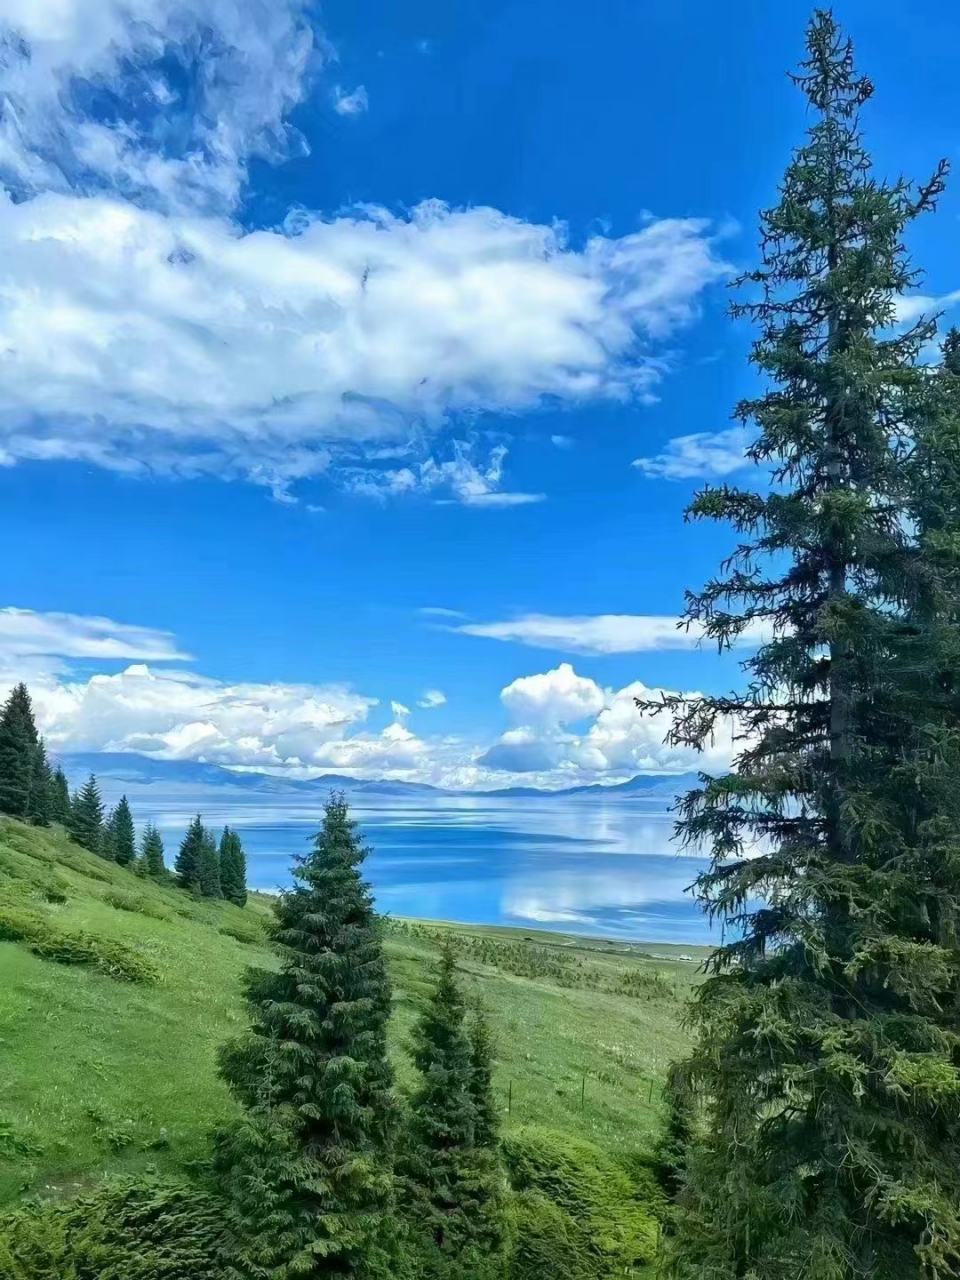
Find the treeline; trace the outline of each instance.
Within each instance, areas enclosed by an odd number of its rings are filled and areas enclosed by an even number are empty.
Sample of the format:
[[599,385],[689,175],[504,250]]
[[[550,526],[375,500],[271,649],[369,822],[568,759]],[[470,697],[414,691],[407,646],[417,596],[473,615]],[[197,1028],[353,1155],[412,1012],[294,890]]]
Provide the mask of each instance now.
[[174,878],[166,867],[162,836],[154,824],[146,824],[138,846],[134,819],[126,795],[107,813],[94,774],[72,795],[62,767],[51,767],[43,739],[38,732],[29,691],[22,682],[12,689],[0,714],[0,812],[38,825],[61,824],[77,843],[94,853],[156,880],[172,880],[196,896],[225,899],[243,907],[247,897],[245,854],[238,834],[226,826],[218,840],[197,817],[188,829],[176,859]]
[[830,13],[817,12],[808,29],[806,59],[794,80],[806,97],[810,127],[786,171],[776,204],[761,215],[761,263],[739,282],[746,292],[733,310],[757,325],[751,363],[767,384],[734,411],[754,432],[745,460],[757,464],[755,488],[723,484],[697,494],[688,515],[731,523],[737,545],[717,577],[688,599],[687,623],[726,649],[754,631],[767,638],[745,662],[745,691],[725,697],[668,698],[646,708],[671,712],[670,743],[701,749],[731,723],[741,750],[732,773],[703,779],[681,804],[680,837],[713,855],[696,892],[724,938],[693,1001],[694,1052],[674,1073],[677,1212],[671,1256],[674,1274],[692,1280],[952,1280],[960,1274],[960,332],[952,329],[937,351],[935,298],[922,298],[902,241],[909,226],[937,203],[947,178],[945,162],[920,186],[876,176],[864,145],[859,115],[874,93]]
[[294,886],[276,901],[273,935],[280,969],[252,971],[246,991],[252,1021],[248,1035],[220,1051],[220,1072],[244,1110],[244,1118],[216,1139],[215,1172],[228,1208],[231,1274],[276,1278],[326,1274],[388,1280],[398,1276],[492,1280],[505,1274],[506,1184],[499,1156],[499,1118],[492,1091],[492,1039],[483,1009],[469,1005],[459,984],[452,950],[443,951],[434,988],[414,1031],[414,1055],[419,1081],[406,1114],[395,1092],[387,1045],[391,993],[378,918],[360,868],[366,854],[342,797],[331,798],[312,851],[297,860]]

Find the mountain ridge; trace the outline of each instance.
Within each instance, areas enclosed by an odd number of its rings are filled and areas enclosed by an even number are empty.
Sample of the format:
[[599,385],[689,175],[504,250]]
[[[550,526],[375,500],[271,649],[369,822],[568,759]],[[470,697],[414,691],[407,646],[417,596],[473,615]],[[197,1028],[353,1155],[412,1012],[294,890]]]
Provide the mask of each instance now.
[[172,785],[231,788],[247,792],[274,795],[316,795],[332,789],[341,789],[352,794],[370,794],[403,797],[418,796],[471,796],[491,798],[553,798],[577,796],[615,796],[648,795],[654,797],[677,794],[695,784],[698,776],[693,773],[670,775],[639,774],[623,782],[611,784],[591,783],[553,790],[522,785],[495,789],[457,789],[437,787],[430,784],[384,779],[360,779],[334,773],[324,774],[312,779],[285,778],[254,771],[239,772],[221,765],[195,761],[162,760],[131,752],[61,753],[58,758],[72,785],[76,786],[91,772],[99,778],[145,786]]

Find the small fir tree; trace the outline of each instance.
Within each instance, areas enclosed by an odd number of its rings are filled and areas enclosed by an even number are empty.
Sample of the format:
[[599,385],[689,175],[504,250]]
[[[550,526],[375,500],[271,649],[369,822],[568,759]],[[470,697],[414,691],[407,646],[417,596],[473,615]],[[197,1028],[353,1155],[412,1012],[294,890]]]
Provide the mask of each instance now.
[[50,820],[65,826],[69,824],[71,802],[68,783],[62,767],[58,766],[51,776],[48,795],[48,808]]
[[[404,1154],[403,1168],[407,1205],[425,1274],[434,1277],[461,1278],[503,1275],[503,1220],[502,1179],[491,1144],[477,1145],[477,1097],[489,1103],[489,1036],[479,1041],[479,1075],[474,1062],[474,1047],[467,1029],[465,1000],[456,978],[456,963],[451,947],[443,948],[435,991],[415,1030],[415,1061],[422,1080],[411,1101],[409,1132]],[[486,1112],[484,1137],[490,1139],[491,1116]]]
[[248,1112],[245,1122],[218,1140],[217,1167],[233,1209],[237,1267],[242,1274],[277,1280],[312,1274],[388,1278],[398,1273],[390,1146],[394,1111],[387,1043],[391,991],[369,887],[361,880],[360,867],[366,855],[342,796],[334,796],[326,806],[323,826],[310,853],[296,860],[294,889],[283,893],[275,905],[274,939],[280,961],[279,972],[253,973],[247,993],[252,1019],[250,1036],[221,1052],[221,1074]]
[[128,866],[134,862],[136,855],[136,841],[134,824],[131,811],[125,794],[120,800],[112,813],[110,822],[112,857],[120,865]]
[[204,831],[204,836],[200,850],[197,878],[195,887],[201,896],[209,898],[217,898],[221,897],[219,854],[217,845],[211,832]]
[[35,776],[38,736],[30,696],[25,685],[21,683],[12,689],[0,714],[0,812],[24,819],[29,815]]
[[52,776],[42,736],[38,741],[35,749],[27,816],[32,823],[39,826],[48,826],[51,819],[50,803],[51,797]]
[[471,1050],[471,1074],[470,1087],[474,1110],[474,1142],[477,1147],[498,1150],[500,1138],[500,1121],[493,1090],[493,1077],[495,1054],[495,1044],[487,1012],[482,999],[478,996],[473,1008],[468,1030]]
[[69,827],[70,833],[79,844],[93,852],[101,853],[103,840],[103,805],[95,775],[91,774],[85,784],[72,800]]
[[246,874],[246,858],[238,833],[225,826],[221,839],[219,852],[220,864],[220,881],[222,897],[242,907],[246,904],[247,897]]
[[198,889],[205,832],[199,813],[189,827],[181,843],[175,862],[175,870],[179,885],[187,889]]
[[166,872],[164,858],[164,848],[162,838],[158,829],[152,824],[148,824],[144,830],[141,843],[141,856],[138,862],[138,869],[142,869],[142,874],[152,879],[161,880],[165,878]]

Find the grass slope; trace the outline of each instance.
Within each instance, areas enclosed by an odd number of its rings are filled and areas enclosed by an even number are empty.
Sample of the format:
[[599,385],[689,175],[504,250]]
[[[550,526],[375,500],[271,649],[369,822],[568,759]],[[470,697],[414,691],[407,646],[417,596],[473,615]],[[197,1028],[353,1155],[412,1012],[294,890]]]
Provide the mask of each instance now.
[[[59,830],[39,830],[0,818],[0,936],[16,935],[18,920],[31,923],[18,941],[0,941],[0,1205],[32,1192],[70,1194],[110,1174],[154,1168],[163,1174],[183,1171],[208,1153],[208,1133],[233,1114],[233,1103],[215,1073],[216,1046],[242,1029],[247,1015],[239,990],[246,965],[274,963],[260,929],[270,904],[254,894],[247,907],[197,902],[175,888],[154,885],[77,847]],[[429,991],[439,935],[453,933],[467,986],[483,994],[498,1035],[499,1057],[496,1083],[508,1130],[532,1120],[588,1139],[613,1155],[648,1150],[660,1124],[660,1083],[667,1063],[684,1047],[678,1017],[696,966],[675,960],[667,948],[611,944],[544,933],[393,922],[387,927],[386,944],[395,986],[394,1050],[401,1089],[413,1079],[405,1046],[420,1000]],[[146,960],[147,981],[126,981],[87,956],[84,949]],[[40,928],[52,936],[62,963],[32,941]],[[60,945],[81,935],[85,947]]]

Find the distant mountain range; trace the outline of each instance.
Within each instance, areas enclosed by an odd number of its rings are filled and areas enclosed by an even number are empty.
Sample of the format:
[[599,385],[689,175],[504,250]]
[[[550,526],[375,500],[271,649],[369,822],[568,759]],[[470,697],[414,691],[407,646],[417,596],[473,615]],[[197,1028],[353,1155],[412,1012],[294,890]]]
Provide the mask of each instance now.
[[619,784],[590,784],[555,790],[519,786],[493,790],[457,791],[414,782],[358,779],[336,774],[325,774],[309,780],[292,779],[251,772],[237,772],[219,765],[187,761],[161,760],[134,753],[69,753],[59,757],[72,786],[79,785],[90,772],[111,783],[110,791],[119,790],[122,783],[137,788],[167,787],[190,789],[197,788],[240,791],[249,795],[302,796],[325,794],[331,790],[342,790],[348,793],[398,797],[471,795],[483,797],[525,798],[550,798],[580,796],[671,798],[697,784],[697,775],[693,773],[666,776],[642,774]]

